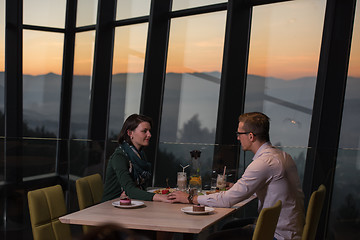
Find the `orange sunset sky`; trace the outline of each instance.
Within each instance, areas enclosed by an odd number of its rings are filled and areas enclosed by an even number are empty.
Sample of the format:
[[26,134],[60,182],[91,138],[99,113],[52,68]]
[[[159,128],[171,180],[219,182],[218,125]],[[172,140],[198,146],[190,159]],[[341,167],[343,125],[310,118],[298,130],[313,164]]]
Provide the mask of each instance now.
[[[317,72],[321,41],[325,8],[325,0],[302,0],[254,7],[253,16],[248,70],[249,74],[276,77],[289,80],[305,76],[315,76]],[[226,17],[226,12],[218,12],[190,17],[173,19],[171,25],[167,67],[167,72],[198,72],[221,71]],[[50,72],[61,74],[62,65],[63,43],[64,38],[63,34],[24,30],[23,35],[23,73],[33,75],[44,74]],[[143,72],[148,23],[116,29],[115,38],[113,73],[126,72]],[[65,15],[60,9],[65,9],[65,1],[53,0],[24,0],[24,23],[49,26],[63,27]],[[90,75],[92,71],[92,63],[94,47],[95,31],[76,34],[76,41],[74,74],[85,75]],[[360,77],[360,18],[359,5],[355,11],[357,13],[353,37],[351,58],[349,68],[349,75]],[[5,22],[4,11],[4,0],[0,0],[0,71],[4,71]],[[95,23],[96,7],[90,7],[87,13],[83,13],[81,20],[90,24]],[[86,4],[96,6],[97,1],[91,0]],[[80,0],[78,5],[83,4],[85,0]],[[48,10],[55,7],[54,13]],[[134,14],[146,14],[146,11]],[[139,4],[138,0],[132,4]],[[132,9],[138,9],[132,5]]]

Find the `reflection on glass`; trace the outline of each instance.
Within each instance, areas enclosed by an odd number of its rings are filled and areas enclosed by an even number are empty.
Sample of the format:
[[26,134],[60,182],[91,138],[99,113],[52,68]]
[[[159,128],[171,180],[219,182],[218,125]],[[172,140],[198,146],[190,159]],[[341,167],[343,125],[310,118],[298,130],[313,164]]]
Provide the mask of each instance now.
[[24,127],[23,132],[24,136],[43,137],[53,137],[57,136],[58,128],[60,100],[61,80],[62,57],[63,49],[63,34],[33,31],[28,31],[24,30],[23,35],[23,111]]
[[88,25],[92,25],[96,24],[97,14],[98,0],[77,0],[77,12],[76,23],[76,27],[79,27]]
[[117,5],[116,20],[118,20],[136,17],[149,15],[150,9],[150,5],[151,1],[149,0],[118,0]]
[[[190,156],[189,152],[194,148],[202,151],[202,174],[211,174],[211,169],[213,160],[216,123],[220,81],[225,25],[225,11],[193,17],[174,19],[171,24],[167,67],[161,124],[159,156],[157,160],[157,166],[172,165],[174,173],[170,176],[176,178],[176,172],[181,170],[178,161],[190,160]],[[155,181],[162,181],[159,171]],[[195,142],[205,146],[194,146]],[[211,25],[211,28],[203,27]],[[181,143],[185,145],[179,145]]]
[[[166,79],[164,96],[161,135],[160,141],[185,142],[192,142],[213,143],[217,116],[217,110],[220,82],[220,72],[222,61],[222,56],[224,39],[225,17],[225,12],[216,13],[186,18],[174,19],[171,24],[172,26],[170,34]],[[211,25],[213,28],[205,28],[206,25]]]
[[147,33],[148,24],[140,24],[129,26],[116,28],[115,33],[114,55],[113,62],[112,90],[111,97],[109,128],[109,138],[115,140],[120,131],[125,118],[134,113],[139,113],[141,95],[143,74]]
[[251,30],[249,60],[245,106],[245,112],[258,111],[263,112],[269,116],[271,120],[270,135],[272,143],[277,146],[301,147],[302,151],[297,152],[292,155],[298,166],[303,164],[299,160],[305,161],[310,127],[320,48],[326,0],[319,1],[305,0],[303,1],[293,1],[263,6],[254,7]]
[[189,8],[204,6],[214,4],[227,2],[227,0],[173,0],[172,9],[174,11]]
[[82,177],[98,173],[104,176],[102,172],[103,168],[103,161],[102,163],[103,155],[103,150],[104,142],[90,141],[77,139],[75,140],[69,140],[69,159],[70,157],[69,166],[69,174],[74,175],[78,177]]
[[95,35],[95,31],[76,33],[75,45],[74,68],[74,72],[72,94],[72,100],[70,134],[71,138],[87,138],[88,122],[89,118],[90,104],[91,86],[93,63],[94,51]]
[[23,0],[23,23],[25,24],[52,27],[64,28],[65,24],[66,0]]
[[360,153],[360,128],[359,124],[360,118],[360,113],[359,109],[360,103],[360,97],[359,95],[360,87],[360,10],[359,1],[358,0],[355,15],[355,21],[353,31],[353,36],[351,48],[349,67],[343,113],[338,155],[334,182],[334,187],[331,202],[331,207],[329,221],[328,236],[334,237],[331,239],[358,239],[360,235],[358,230],[360,226],[359,222],[360,214]]
[[40,139],[24,139],[23,142],[23,154],[22,158],[23,178],[28,178],[29,181],[29,177],[35,177],[39,175],[47,174],[51,173],[55,173],[56,155],[57,141],[54,139],[46,139],[48,140]]

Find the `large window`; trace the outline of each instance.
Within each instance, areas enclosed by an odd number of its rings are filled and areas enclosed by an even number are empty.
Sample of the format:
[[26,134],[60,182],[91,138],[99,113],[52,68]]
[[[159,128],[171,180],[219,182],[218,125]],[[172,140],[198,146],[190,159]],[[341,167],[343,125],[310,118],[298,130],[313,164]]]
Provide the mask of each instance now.
[[23,46],[23,97],[24,121],[27,127],[24,130],[24,136],[41,137],[56,137],[58,130],[59,111],[60,101],[61,79],[62,60],[64,35],[57,33],[41,32],[24,30],[23,35],[24,42]]
[[76,138],[87,139],[88,127],[90,104],[90,99],[92,83],[92,74],[94,54],[95,31],[88,31],[90,32],[77,33],[75,41],[74,73],[73,81],[72,96],[71,119],[71,128],[70,132],[71,138]]
[[[64,34],[42,31],[23,30],[23,37],[23,122],[24,120],[23,129],[24,142],[23,149],[23,169],[22,177],[25,178],[56,172],[56,139],[59,129],[59,123],[61,80],[63,55]],[[47,27],[64,28],[65,22],[65,17],[66,1],[46,0],[23,0],[23,23],[27,25],[31,25]]]
[[245,112],[256,111],[263,112],[269,116],[271,120],[270,136],[273,144],[282,147],[291,154],[297,163],[301,175],[303,175],[311,120],[321,41],[325,7],[326,1],[302,0],[254,7],[251,30],[251,36],[245,107]]
[[113,63],[113,71],[111,93],[111,98],[109,128],[109,139],[116,139],[116,137],[119,133],[125,119],[130,115],[134,113],[139,113],[143,77],[147,32],[148,24],[138,24],[129,26],[116,28],[115,35],[115,39]]
[[[184,166],[190,163],[190,150],[198,149],[202,151],[201,158],[203,173],[211,173],[215,138],[215,132],[217,117],[222,59],[226,13],[219,12],[210,14],[173,19],[171,23],[165,87],[164,94],[159,150],[159,156],[157,160],[156,184],[164,184],[164,179],[168,176],[175,182],[176,171],[182,170],[179,164]],[[166,173],[162,169],[167,169]]]
[[334,187],[332,197],[328,233],[329,239],[356,239],[360,238],[359,228],[360,208],[360,176],[360,111],[359,113],[360,105],[360,16],[360,2],[358,1],[355,15],[355,19],[348,74],[342,122],[337,162],[334,183]]
[[57,33],[42,32],[25,30],[23,32],[23,118],[24,122],[23,129],[23,133],[26,143],[24,146],[24,163],[25,163],[23,176],[27,177],[51,172],[55,172],[56,146],[55,138],[57,137],[59,122],[61,79],[62,60],[64,35]]
[[90,103],[92,84],[93,63],[94,57],[95,35],[95,31],[76,33],[75,45],[74,68],[72,95],[72,97],[70,131],[70,147],[69,151],[70,161],[70,169],[69,174],[80,176],[88,175],[87,170],[91,157],[98,157],[98,155],[92,154],[91,151],[92,147],[90,142],[88,142],[88,129],[89,123]]

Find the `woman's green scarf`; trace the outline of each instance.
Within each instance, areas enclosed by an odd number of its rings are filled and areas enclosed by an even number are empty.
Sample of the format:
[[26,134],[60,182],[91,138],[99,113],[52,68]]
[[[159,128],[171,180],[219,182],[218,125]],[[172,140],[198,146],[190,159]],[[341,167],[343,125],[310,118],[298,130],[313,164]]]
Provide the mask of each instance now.
[[131,175],[137,186],[144,190],[146,190],[147,184],[150,182],[151,178],[151,163],[147,162],[145,154],[143,150],[139,151],[133,146],[124,141],[120,146],[124,151],[126,153],[130,160],[130,168],[129,170]]

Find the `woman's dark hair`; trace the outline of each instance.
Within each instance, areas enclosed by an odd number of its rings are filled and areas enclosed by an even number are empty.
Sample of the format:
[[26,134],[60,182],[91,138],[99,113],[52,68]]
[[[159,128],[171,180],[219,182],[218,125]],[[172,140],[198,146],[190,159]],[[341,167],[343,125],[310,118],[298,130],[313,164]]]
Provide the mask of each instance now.
[[132,144],[131,140],[128,134],[127,135],[128,130],[132,131],[136,129],[140,123],[144,122],[148,122],[152,128],[152,120],[151,118],[144,115],[134,114],[132,114],[126,119],[123,125],[119,135],[118,138],[118,143],[120,144],[124,141],[125,141],[130,144]]

